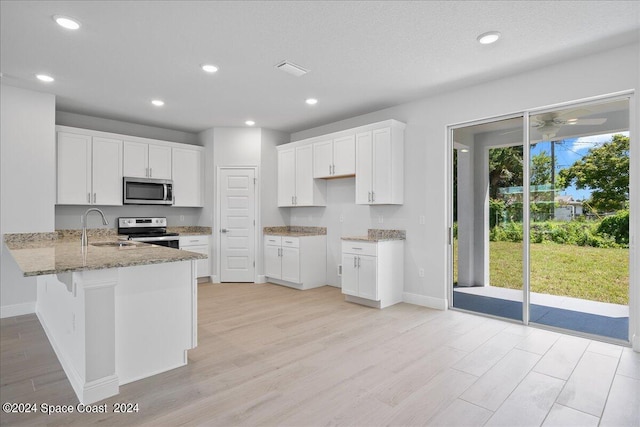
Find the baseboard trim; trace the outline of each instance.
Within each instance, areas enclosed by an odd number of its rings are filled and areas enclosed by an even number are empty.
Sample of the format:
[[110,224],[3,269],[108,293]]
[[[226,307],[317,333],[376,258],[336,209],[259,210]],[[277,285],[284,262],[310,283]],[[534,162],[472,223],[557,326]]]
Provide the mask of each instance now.
[[211,276],[210,277],[211,283],[220,283],[218,279],[218,276],[217,275],[213,275]]
[[254,282],[258,284],[262,284],[266,283],[266,276],[264,275],[257,275],[256,278],[256,282]]
[[35,313],[36,305],[36,300],[31,302],[11,305],[0,306],[0,318],[5,318],[18,316]]
[[92,381],[87,382],[83,380],[82,376],[77,372],[72,363],[69,362],[61,348],[58,345],[45,320],[40,312],[35,312],[51,345],[71,385],[81,404],[91,404],[109,397],[119,394],[119,380],[117,375],[112,375]]
[[448,302],[447,299],[443,299],[426,296],[405,292],[403,294],[403,302],[426,307],[435,309],[440,310],[446,310],[448,306]]
[[634,334],[631,341],[633,350],[640,353],[640,334]]

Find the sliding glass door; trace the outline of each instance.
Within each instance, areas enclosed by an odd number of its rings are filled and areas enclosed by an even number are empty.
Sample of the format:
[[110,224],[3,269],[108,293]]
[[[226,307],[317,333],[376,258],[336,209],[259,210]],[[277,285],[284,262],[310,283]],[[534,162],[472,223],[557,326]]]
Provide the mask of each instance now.
[[[454,279],[452,295],[453,307],[519,321],[523,321],[523,200],[524,166],[523,149],[524,123],[522,115],[453,129],[452,133],[454,174],[453,179],[453,273]],[[494,235],[499,230],[500,236]]]
[[629,99],[623,98],[538,112],[530,116],[529,139],[529,225],[531,240],[529,247],[530,272],[529,276],[530,322],[550,327],[570,330],[586,334],[603,336],[615,340],[628,341],[629,315]]
[[569,330],[580,334],[601,336],[614,341],[628,341],[629,321],[629,98],[622,97],[545,110],[455,127],[450,132],[452,151],[452,283],[450,297],[451,307],[556,329]]

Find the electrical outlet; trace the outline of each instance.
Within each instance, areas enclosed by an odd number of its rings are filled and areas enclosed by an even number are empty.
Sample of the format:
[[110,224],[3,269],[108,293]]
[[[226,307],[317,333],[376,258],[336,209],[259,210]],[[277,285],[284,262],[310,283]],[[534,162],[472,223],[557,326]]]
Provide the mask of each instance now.
[[180,215],[180,221],[183,222],[184,222],[184,215]]
[[383,215],[379,215],[378,218],[378,222],[382,224],[384,221]]
[[424,225],[426,223],[426,219],[424,215],[421,215],[419,218],[419,223],[420,225]]
[[420,268],[419,271],[419,277],[423,277],[425,276],[425,272],[423,268]]
[[339,220],[341,223],[344,222],[344,216],[342,215],[340,215]]

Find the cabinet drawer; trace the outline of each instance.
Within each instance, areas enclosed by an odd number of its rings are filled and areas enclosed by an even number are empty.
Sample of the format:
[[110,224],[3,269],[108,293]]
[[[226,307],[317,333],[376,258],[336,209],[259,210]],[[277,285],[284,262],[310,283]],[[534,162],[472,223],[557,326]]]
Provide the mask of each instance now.
[[265,235],[264,238],[265,245],[273,245],[280,246],[282,242],[282,236]]
[[377,256],[377,244],[375,243],[354,241],[342,241],[342,253],[351,253],[363,255]]
[[289,237],[283,236],[282,239],[282,246],[285,247],[291,247],[298,248],[299,246],[299,238],[295,237]]
[[208,245],[209,241],[208,240],[208,236],[204,235],[199,235],[201,236],[183,236],[179,237],[180,245],[181,247],[185,247],[195,245]]

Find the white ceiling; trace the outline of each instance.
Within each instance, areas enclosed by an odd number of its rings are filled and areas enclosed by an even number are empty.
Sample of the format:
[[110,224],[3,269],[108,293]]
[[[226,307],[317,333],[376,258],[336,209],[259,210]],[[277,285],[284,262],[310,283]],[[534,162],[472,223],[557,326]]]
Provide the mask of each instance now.
[[[359,1],[355,2],[301,1],[7,1],[1,0],[1,68],[3,84],[54,93],[58,110],[192,132],[218,126],[243,126],[246,119],[255,119],[256,126],[291,132],[302,130],[441,92],[637,41],[640,33],[640,1]],[[77,18],[83,26],[75,33],[58,27],[51,18],[57,13]],[[295,77],[274,68],[284,58],[311,70],[303,77]],[[489,30],[499,30],[503,36],[495,45],[479,45],[475,37]],[[203,73],[198,65],[211,62],[221,69],[214,76]],[[50,73],[57,81],[46,85],[34,79],[35,73]],[[310,96],[320,99],[316,106],[308,106],[303,101]],[[152,107],[150,99],[164,99],[165,107]]]

